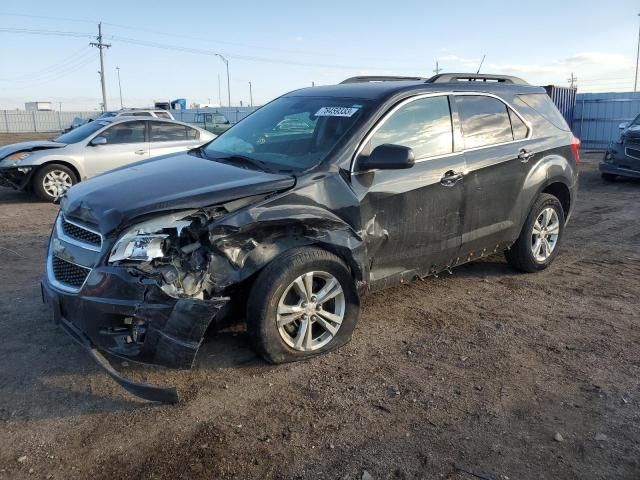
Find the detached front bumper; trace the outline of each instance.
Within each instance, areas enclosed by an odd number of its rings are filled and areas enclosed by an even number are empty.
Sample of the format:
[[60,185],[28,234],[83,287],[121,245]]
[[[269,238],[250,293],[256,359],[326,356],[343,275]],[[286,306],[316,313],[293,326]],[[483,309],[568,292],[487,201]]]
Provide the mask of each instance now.
[[112,367],[101,351],[132,361],[160,365],[172,368],[191,368],[207,329],[229,302],[227,298],[217,298],[209,300],[177,299],[167,296],[153,282],[132,276],[126,269],[118,267],[97,267],[92,270],[82,288],[76,293],[66,292],[56,287],[56,281],[47,270],[41,284],[43,300],[51,309],[53,321],[58,324],[93,357],[96,362],[118,383],[133,394],[152,401],[173,403],[178,400],[175,388],[165,388],[134,382],[123,377]]
[[20,190],[25,189],[29,184],[35,169],[32,167],[26,166],[28,167],[0,167],[0,186],[8,187]]

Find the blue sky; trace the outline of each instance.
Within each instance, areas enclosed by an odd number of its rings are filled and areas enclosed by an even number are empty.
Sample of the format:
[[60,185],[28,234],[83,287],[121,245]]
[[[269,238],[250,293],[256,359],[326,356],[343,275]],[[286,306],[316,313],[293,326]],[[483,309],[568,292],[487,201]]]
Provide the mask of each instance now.
[[[186,97],[189,103],[218,103],[218,75],[221,81],[222,101],[226,105],[226,75],[223,62],[212,53],[227,55],[230,63],[232,104],[249,103],[249,81],[253,83],[254,103],[261,104],[289,90],[315,84],[335,83],[349,76],[364,74],[397,74],[431,76],[437,59],[446,71],[476,71],[483,54],[487,54],[482,72],[517,74],[532,83],[566,85],[572,71],[577,77],[580,91],[619,91],[632,90],[640,10],[638,0],[580,1],[467,1],[428,3],[424,0],[370,1],[210,1],[171,2],[139,0],[101,2],[58,0],[22,1],[0,5],[0,109],[22,108],[26,100],[49,100],[62,103],[63,110],[98,109],[100,98],[98,51],[87,46],[91,39],[81,35],[96,34],[98,21],[102,21],[105,40],[113,45],[106,53],[107,86],[110,108],[119,107],[116,66],[120,67],[125,106],[143,107],[155,101]],[[2,29],[67,32],[68,36],[7,32]]]

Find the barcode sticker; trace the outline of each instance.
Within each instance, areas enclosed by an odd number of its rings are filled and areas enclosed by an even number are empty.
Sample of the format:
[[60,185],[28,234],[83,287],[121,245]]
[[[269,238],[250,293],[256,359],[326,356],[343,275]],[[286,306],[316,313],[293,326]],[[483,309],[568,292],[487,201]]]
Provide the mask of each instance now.
[[319,116],[342,117],[350,117],[358,111],[358,108],[352,107],[323,107],[315,113],[315,116]]

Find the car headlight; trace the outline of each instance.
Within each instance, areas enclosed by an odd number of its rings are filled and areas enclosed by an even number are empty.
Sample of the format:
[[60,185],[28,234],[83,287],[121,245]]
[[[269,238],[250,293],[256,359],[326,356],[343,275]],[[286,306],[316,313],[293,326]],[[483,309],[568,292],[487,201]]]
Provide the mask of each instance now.
[[131,261],[148,261],[164,257],[164,247],[165,241],[170,235],[171,231],[177,231],[178,235],[182,229],[190,225],[192,221],[184,219],[195,212],[194,210],[165,215],[140,223],[127,230],[117,241],[111,251],[109,259],[109,263],[126,260]]
[[17,152],[5,157],[5,161],[6,160],[13,162],[13,166],[18,164],[23,160],[30,156],[32,152],[26,152],[22,151],[24,152]]

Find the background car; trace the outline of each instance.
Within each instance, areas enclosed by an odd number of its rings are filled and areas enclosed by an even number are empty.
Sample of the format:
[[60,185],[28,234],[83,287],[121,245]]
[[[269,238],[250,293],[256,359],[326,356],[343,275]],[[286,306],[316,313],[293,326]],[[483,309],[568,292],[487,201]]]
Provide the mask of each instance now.
[[221,113],[206,112],[196,113],[195,121],[191,123],[214,134],[218,135],[229,129],[232,125],[230,121]]
[[212,140],[215,135],[202,129],[180,122],[165,119],[116,116],[97,120],[87,123],[50,141],[37,141],[12,144],[0,148],[0,184],[21,190],[30,190],[43,200],[54,201],[77,182],[119,167],[155,156],[189,150]]
[[124,109],[119,111],[110,111],[102,113],[98,118],[99,119],[124,116],[133,116],[152,117],[156,118],[169,119],[173,120],[174,118],[172,114],[169,111],[160,109]]
[[620,123],[621,134],[618,139],[610,144],[599,167],[602,174],[603,179],[607,181],[614,181],[618,176],[636,178],[640,178],[640,113],[630,123]]

